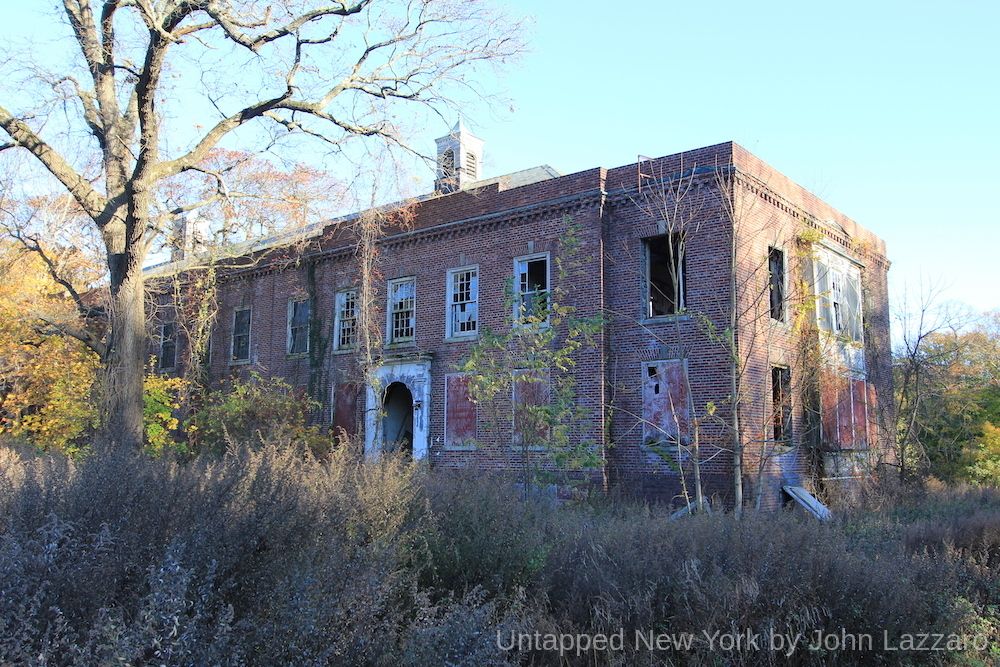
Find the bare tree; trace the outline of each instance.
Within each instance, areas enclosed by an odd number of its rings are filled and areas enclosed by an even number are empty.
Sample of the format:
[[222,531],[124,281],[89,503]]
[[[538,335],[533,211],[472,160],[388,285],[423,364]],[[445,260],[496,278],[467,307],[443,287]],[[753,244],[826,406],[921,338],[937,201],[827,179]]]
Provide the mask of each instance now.
[[[6,86],[0,96],[0,126],[10,138],[0,148],[25,150],[65,189],[99,233],[105,247],[109,282],[108,327],[102,350],[107,434],[121,446],[138,447],[142,437],[142,371],[146,349],[143,265],[151,248],[176,214],[195,210],[227,193],[224,171],[204,167],[212,152],[234,137],[272,151],[294,149],[298,137],[317,141],[332,151],[341,151],[350,137],[368,137],[405,149],[406,143],[394,116],[405,108],[435,110],[448,105],[456,91],[473,92],[466,80],[478,64],[514,56],[520,50],[518,23],[505,20],[479,2],[442,0],[322,2],[318,0],[63,0],[63,8],[78,54],[59,73],[41,72],[34,66],[22,77],[5,76]],[[216,191],[199,200],[190,199],[167,211],[157,201],[165,185],[198,173],[213,177]],[[172,84],[180,77],[201,83],[200,98],[173,105]],[[196,123],[171,123],[171,119],[194,113]],[[50,124],[55,105],[67,111]],[[191,125],[204,126],[188,142]]]

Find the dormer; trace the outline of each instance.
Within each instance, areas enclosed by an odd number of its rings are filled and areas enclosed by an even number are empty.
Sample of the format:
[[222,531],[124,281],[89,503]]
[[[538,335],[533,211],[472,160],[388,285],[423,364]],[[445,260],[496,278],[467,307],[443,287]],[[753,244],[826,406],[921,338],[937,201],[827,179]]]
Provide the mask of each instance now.
[[482,178],[483,141],[469,132],[460,119],[449,134],[436,140],[437,148],[437,172],[435,184],[435,191],[446,193],[462,189]]

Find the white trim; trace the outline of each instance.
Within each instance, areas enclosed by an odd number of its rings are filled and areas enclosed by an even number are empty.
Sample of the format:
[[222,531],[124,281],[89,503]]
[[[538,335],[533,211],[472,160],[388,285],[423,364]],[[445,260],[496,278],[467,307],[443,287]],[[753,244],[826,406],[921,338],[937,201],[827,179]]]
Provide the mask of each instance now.
[[[334,338],[333,351],[349,351],[357,348],[358,322],[358,290],[355,286],[337,291],[334,296],[334,321],[333,336]],[[342,301],[346,299],[346,295],[353,292],[354,293],[355,311],[355,319],[354,345],[341,347],[340,342],[341,309]]]
[[[249,363],[252,357],[252,320],[253,310],[252,306],[241,307],[234,308],[232,319],[230,349],[229,359],[228,363],[232,365]],[[238,313],[244,311],[249,311],[247,330],[247,358],[235,359],[236,318]]]
[[[514,326],[524,326],[520,319],[521,296],[519,279],[520,275],[520,263],[526,263],[539,259],[545,259],[546,263],[546,279],[547,311],[551,303],[552,284],[551,277],[551,253],[546,251],[515,257],[513,260],[513,274],[514,282],[512,291],[514,300],[512,317]],[[543,324],[547,325],[551,314],[547,312],[547,316]]]
[[[402,344],[406,344],[414,342],[416,338],[417,312],[417,296],[416,275],[411,275],[389,280],[387,284],[386,301],[386,345]],[[393,304],[393,286],[413,282],[413,334],[411,337],[396,339],[393,336],[392,310]]]
[[431,362],[427,358],[407,361],[400,361],[380,366],[374,370],[374,382],[367,385],[366,392],[365,427],[365,457],[370,460],[377,459],[382,451],[382,421],[384,396],[387,388],[396,381],[408,386],[414,402],[412,456],[416,460],[427,458],[429,446],[429,425],[431,410],[431,377],[430,370]]
[[[291,355],[301,355],[308,354],[310,350],[310,329],[313,317],[311,299],[308,297],[293,297],[288,299],[286,322],[286,354]],[[309,315],[305,326],[306,328],[305,349],[298,352],[292,352],[292,320],[294,312],[294,303],[309,303]]]
[[[479,311],[479,302],[480,268],[478,264],[472,264],[446,270],[445,310],[445,338],[454,340],[459,339],[470,339],[478,337],[480,324]],[[452,329],[452,319],[451,315],[454,290],[453,278],[455,274],[469,271],[475,271],[475,299],[471,302],[476,304],[476,327],[474,331],[455,333]]]

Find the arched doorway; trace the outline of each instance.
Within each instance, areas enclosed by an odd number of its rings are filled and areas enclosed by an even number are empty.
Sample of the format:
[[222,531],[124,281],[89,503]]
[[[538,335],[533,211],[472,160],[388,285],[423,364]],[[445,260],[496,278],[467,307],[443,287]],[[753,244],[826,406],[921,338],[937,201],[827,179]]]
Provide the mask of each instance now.
[[393,382],[386,389],[383,402],[383,452],[404,452],[412,456],[413,450],[413,395],[407,386],[400,382]]

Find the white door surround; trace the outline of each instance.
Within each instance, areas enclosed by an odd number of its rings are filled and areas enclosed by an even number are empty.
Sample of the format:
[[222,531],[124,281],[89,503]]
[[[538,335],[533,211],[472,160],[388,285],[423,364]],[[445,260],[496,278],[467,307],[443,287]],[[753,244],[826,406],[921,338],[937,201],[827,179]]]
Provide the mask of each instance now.
[[406,386],[413,396],[413,431],[412,454],[414,460],[426,459],[428,453],[430,404],[430,357],[423,355],[388,360],[375,370],[375,381],[366,390],[365,435],[365,457],[369,460],[377,459],[383,449],[382,416],[385,391],[392,383],[399,382]]

